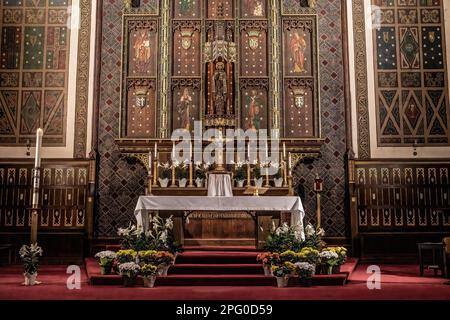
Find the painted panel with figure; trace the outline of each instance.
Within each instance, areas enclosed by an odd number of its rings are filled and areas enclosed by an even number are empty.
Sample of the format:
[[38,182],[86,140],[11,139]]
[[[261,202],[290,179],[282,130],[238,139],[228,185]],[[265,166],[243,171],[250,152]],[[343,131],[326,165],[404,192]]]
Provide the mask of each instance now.
[[144,29],[131,30],[129,41],[129,76],[135,77],[140,76],[156,76],[157,70],[157,50],[158,36],[155,29],[144,28]]
[[172,93],[173,101],[172,103],[173,107],[173,129],[185,129],[189,131],[193,131],[195,121],[199,120],[200,110],[200,80],[173,80],[172,85],[173,89]]
[[265,0],[243,0],[239,2],[241,3],[241,18],[255,19],[266,18],[267,16],[267,1]]
[[285,76],[310,76],[313,74],[312,53],[313,48],[312,41],[312,25],[310,22],[293,20],[284,20],[284,27],[283,37],[284,45],[284,70]]
[[248,87],[241,91],[241,99],[243,106],[242,110],[241,123],[241,127],[245,130],[251,129],[252,130],[267,129],[268,127],[267,88],[252,87]]

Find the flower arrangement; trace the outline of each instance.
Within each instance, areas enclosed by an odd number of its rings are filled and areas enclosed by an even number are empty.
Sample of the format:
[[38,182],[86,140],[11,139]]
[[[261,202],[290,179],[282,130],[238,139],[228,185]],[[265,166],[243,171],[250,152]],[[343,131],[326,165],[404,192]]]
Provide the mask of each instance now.
[[172,175],[171,166],[169,162],[167,162],[165,163],[159,164],[159,178],[164,180],[167,179],[171,179]]
[[337,265],[342,265],[346,262],[347,258],[347,249],[343,247],[330,247],[325,249],[328,251],[330,251],[335,252],[338,256],[338,260]]
[[292,275],[295,270],[295,265],[290,262],[284,262],[283,264],[277,265],[273,265],[272,268],[273,275],[276,277],[285,277],[291,275]]
[[145,250],[149,245],[148,240],[143,229],[134,225],[130,224],[128,228],[119,228],[118,235],[122,238],[121,245],[122,249],[128,250],[131,249],[137,251]]
[[279,255],[281,262],[289,262],[294,263],[298,261],[298,257],[297,253],[291,250],[287,250]]
[[206,174],[208,171],[210,167],[210,163],[204,164],[200,162],[197,162],[196,165],[195,171],[195,175],[196,179],[198,179],[202,180],[206,179]]
[[316,266],[313,264],[306,262],[299,262],[295,264],[296,272],[300,279],[300,283],[304,286],[311,286],[312,284],[312,279],[315,273]]
[[264,265],[270,265],[278,263],[280,260],[280,255],[277,253],[266,252],[264,253],[258,254],[257,259],[257,261],[263,264]]
[[157,261],[159,265],[168,266],[172,264],[175,260],[175,259],[174,255],[169,252],[161,251],[157,253]]
[[157,275],[158,267],[152,264],[145,264],[141,267],[140,272],[143,277],[148,277],[155,276]]
[[319,250],[325,245],[323,241],[322,242],[322,238],[325,234],[325,233],[324,229],[320,228],[315,229],[311,224],[308,224],[305,228],[305,246],[313,248]]
[[262,164],[257,164],[253,169],[253,173],[255,181],[256,180],[258,180],[262,178],[261,165]]
[[158,252],[154,250],[149,250],[147,251],[140,251],[138,254],[140,263],[145,265],[156,264],[158,263]]
[[244,181],[246,178],[246,170],[245,165],[249,165],[244,162],[239,162],[235,164],[235,171],[234,176],[236,181]]
[[306,246],[304,242],[301,237],[301,231],[298,225],[293,226],[289,226],[285,222],[283,225],[277,228],[274,224],[272,230],[266,241],[265,250],[279,253],[290,250],[297,252]]
[[281,167],[279,163],[272,163],[271,161],[270,166],[273,168],[275,172],[274,176],[273,174],[274,179],[281,179],[282,177],[282,172]]
[[313,248],[309,247],[304,247],[298,254],[297,252],[297,257],[298,261],[302,262],[306,262],[315,265],[318,263],[319,259],[319,251]]
[[26,279],[25,284],[28,285],[34,285],[37,274],[39,263],[39,259],[43,253],[43,249],[36,244],[32,244],[31,246],[23,245],[19,251],[20,257],[23,263],[24,271],[24,275]]
[[170,217],[165,220],[158,215],[154,215],[156,216],[151,217],[150,221],[152,228],[145,234],[149,242],[149,245],[146,250],[168,251],[174,254],[182,251],[182,247],[175,241],[173,233],[173,216]]
[[111,251],[103,251],[96,254],[94,257],[98,259],[101,270],[102,275],[107,275],[111,274],[111,270],[112,268],[117,255],[116,254],[115,252]]
[[142,268],[136,263],[134,262],[127,262],[129,263],[124,263],[119,265],[119,274],[122,276],[124,285],[126,287],[131,287],[135,285],[137,276]]
[[188,166],[185,162],[181,163],[176,163],[176,178],[179,180],[187,179],[189,177]]
[[128,250],[121,250],[116,253],[116,257],[119,264],[119,271],[120,269],[120,265],[134,262],[136,261],[137,253],[135,250],[130,249]]
[[325,250],[321,252],[320,252],[319,256],[321,264],[323,266],[327,268],[327,274],[332,274],[333,267],[337,265],[339,261],[339,257],[337,253],[333,251]]

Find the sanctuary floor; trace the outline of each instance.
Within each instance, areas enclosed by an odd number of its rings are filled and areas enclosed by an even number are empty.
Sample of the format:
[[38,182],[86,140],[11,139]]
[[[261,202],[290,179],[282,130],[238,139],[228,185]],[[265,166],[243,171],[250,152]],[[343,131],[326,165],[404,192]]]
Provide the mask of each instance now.
[[66,286],[68,276],[65,266],[40,266],[39,279],[43,283],[35,287],[27,288],[20,285],[23,280],[21,273],[21,266],[10,266],[0,267],[0,300],[14,299],[23,300],[141,300],[450,300],[450,285],[444,285],[448,280],[432,277],[431,272],[422,278],[418,276],[418,265],[381,265],[382,275],[382,280],[381,290],[368,290],[366,282],[368,276],[366,272],[368,266],[360,264],[352,274],[347,285],[340,287],[287,288],[281,289],[274,287],[164,287],[149,289],[136,287],[131,289],[117,286],[90,286],[84,267],[82,269],[80,290],[68,290]]

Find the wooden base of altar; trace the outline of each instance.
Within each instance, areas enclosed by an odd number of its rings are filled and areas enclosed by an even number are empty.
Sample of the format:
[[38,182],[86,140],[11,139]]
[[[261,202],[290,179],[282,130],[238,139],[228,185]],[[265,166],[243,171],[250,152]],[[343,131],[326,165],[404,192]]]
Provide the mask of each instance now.
[[[182,188],[170,188],[152,187],[152,195],[159,196],[207,196],[208,192],[207,188],[188,187]],[[280,187],[282,188],[270,188],[265,192],[264,196],[284,196],[289,195],[289,188]],[[234,196],[243,196],[247,195],[246,192],[247,188],[233,188],[233,192]]]
[[291,218],[290,213],[270,212],[242,212],[228,213],[206,212],[194,212],[187,214],[183,212],[159,213],[163,217],[174,216],[174,234],[177,241],[185,246],[254,246],[258,249],[263,249],[266,240],[272,229],[273,224],[278,225],[285,222],[290,224]]

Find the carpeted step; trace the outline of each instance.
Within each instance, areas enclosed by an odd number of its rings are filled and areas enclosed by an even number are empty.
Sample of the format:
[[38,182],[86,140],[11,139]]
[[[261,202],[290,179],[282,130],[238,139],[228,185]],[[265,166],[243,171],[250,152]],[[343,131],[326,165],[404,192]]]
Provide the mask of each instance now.
[[178,255],[176,262],[178,264],[255,264],[258,253],[256,252],[244,252],[232,251],[228,252],[214,251],[205,252],[201,251],[189,251]]
[[169,269],[169,275],[198,275],[205,274],[203,275],[232,274],[244,274],[259,275],[264,274],[263,267],[259,264],[178,264],[178,263]]

